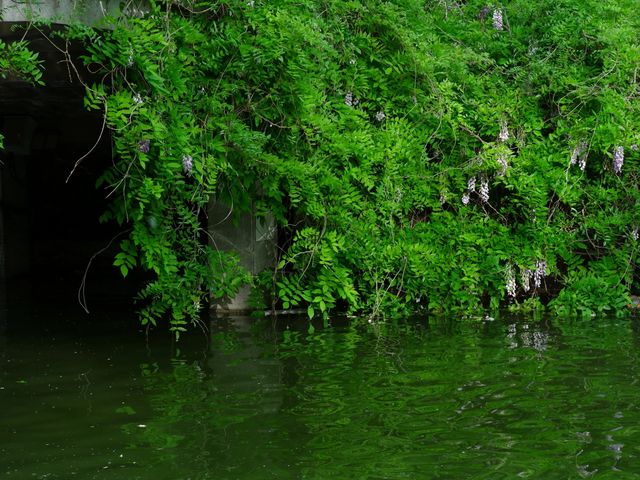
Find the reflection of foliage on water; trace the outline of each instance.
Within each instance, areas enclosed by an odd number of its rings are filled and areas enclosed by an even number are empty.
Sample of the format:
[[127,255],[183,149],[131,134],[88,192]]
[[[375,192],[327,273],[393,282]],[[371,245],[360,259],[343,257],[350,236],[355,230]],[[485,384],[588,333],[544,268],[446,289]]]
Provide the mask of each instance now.
[[168,370],[162,369],[156,364],[141,364],[141,373],[156,420],[151,420],[146,424],[131,423],[124,426],[124,430],[132,436],[132,446],[137,447],[148,446],[155,450],[162,461],[171,464],[178,464],[181,454],[177,447],[183,448],[187,442],[194,459],[205,456],[200,448],[192,448],[202,441],[206,441],[206,426],[197,424],[191,426],[200,428],[184,428],[185,423],[195,419],[207,397],[207,393],[202,388],[203,372],[198,364],[173,359]]
[[188,471],[191,478],[307,478],[424,478],[425,472],[440,465],[448,478],[515,478],[520,475],[572,478],[615,467],[627,470],[636,455],[630,446],[639,441],[637,392],[631,380],[639,378],[636,334],[618,320],[615,329],[601,321],[562,321],[513,317],[472,321],[430,319],[394,323],[338,325],[307,334],[305,322],[278,331],[267,322],[229,324],[213,333],[206,360],[175,360],[168,366],[142,365],[144,384],[154,415],[142,429],[133,424],[128,427],[134,447],[152,448],[167,470]]
[[[599,377],[602,396],[593,404],[580,400],[581,384],[590,374],[588,369],[578,381],[575,369],[566,370],[558,367],[563,331],[552,321],[533,322],[515,318],[502,322],[470,322],[432,321],[429,326],[387,324],[305,337],[298,333],[286,333],[280,354],[298,360],[299,384],[292,389],[298,400],[290,412],[302,418],[311,436],[303,464],[304,478],[378,478],[401,478],[424,475],[426,468],[446,464],[447,478],[466,478],[474,470],[492,479],[494,475],[557,475],[557,459],[581,460],[569,469],[573,474],[620,461],[621,437],[634,434],[628,427],[619,435],[604,435],[583,412],[611,410],[611,418],[603,423],[620,429],[619,406],[603,406],[612,388],[610,379]],[[605,346],[620,345],[621,333],[608,330],[597,350],[584,352],[590,361],[596,361]],[[599,439],[588,446],[577,433],[587,431]],[[531,443],[538,447],[523,461],[520,455]],[[579,332],[572,331],[569,338],[580,338]]]
[[[168,367],[161,367],[156,364],[145,364],[141,366],[144,384],[154,415],[143,428],[135,424],[126,425],[127,432],[132,434],[132,447],[151,448],[158,453],[158,461],[171,471],[189,471],[189,478],[226,478],[225,473],[236,479],[266,465],[274,472],[278,472],[278,468],[269,457],[271,435],[274,430],[272,415],[277,412],[281,399],[281,379],[280,364],[268,355],[271,345],[259,332],[244,331],[231,325],[227,330],[212,333],[210,349],[205,360],[173,359]],[[246,462],[247,456],[253,457],[253,461]]]

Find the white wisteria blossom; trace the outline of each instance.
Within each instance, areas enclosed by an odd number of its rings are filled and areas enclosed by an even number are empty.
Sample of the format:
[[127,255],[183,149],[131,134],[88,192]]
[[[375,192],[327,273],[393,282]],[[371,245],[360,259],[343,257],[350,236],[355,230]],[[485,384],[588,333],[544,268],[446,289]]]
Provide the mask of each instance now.
[[516,289],[517,287],[513,268],[510,264],[507,268],[505,275],[505,288],[507,293],[511,298],[515,298],[516,294]]
[[542,281],[546,275],[546,271],[547,265],[546,261],[542,260],[536,261],[536,268],[533,274],[534,285],[536,289],[542,286]]
[[485,203],[489,201],[489,185],[488,180],[486,176],[481,177],[479,192],[478,193],[480,198],[483,203]]
[[461,200],[464,205],[468,205],[470,198],[469,194],[465,192],[462,197]]
[[470,194],[476,191],[476,178],[477,177],[473,176],[468,179],[467,188],[468,186],[468,191]]
[[506,142],[509,138],[509,133],[507,125],[504,121],[501,125],[499,135],[498,137],[501,142]]
[[386,117],[385,113],[381,110],[376,113],[375,117],[378,122],[382,122]]
[[353,95],[351,91],[347,91],[344,98],[344,101],[346,105],[351,107],[354,106],[354,102]]
[[586,162],[588,151],[588,145],[586,141],[579,141],[573,149],[570,158],[569,166],[578,165],[581,170],[584,171],[586,166]]

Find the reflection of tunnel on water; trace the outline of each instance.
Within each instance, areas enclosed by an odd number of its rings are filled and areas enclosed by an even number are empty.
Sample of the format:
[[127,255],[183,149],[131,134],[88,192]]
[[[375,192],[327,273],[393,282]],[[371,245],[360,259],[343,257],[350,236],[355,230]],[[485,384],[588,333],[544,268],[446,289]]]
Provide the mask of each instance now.
[[[45,62],[45,87],[35,87],[15,79],[0,80],[0,131],[4,136],[5,149],[0,152],[0,272],[0,281],[11,287],[21,284],[32,286],[37,295],[46,297],[63,295],[72,302],[88,263],[94,253],[105,247],[118,231],[114,225],[101,225],[98,220],[106,206],[105,192],[95,189],[96,179],[111,162],[111,144],[108,130],[104,128],[101,112],[88,112],[83,106],[84,88],[77,79],[72,79],[59,53],[44,39],[34,38],[31,43]],[[95,258],[91,268],[87,293],[110,294],[112,288],[121,288],[122,280],[111,265],[115,241],[110,250]],[[67,178],[77,160],[88,152],[92,152],[84,158],[67,182]]]

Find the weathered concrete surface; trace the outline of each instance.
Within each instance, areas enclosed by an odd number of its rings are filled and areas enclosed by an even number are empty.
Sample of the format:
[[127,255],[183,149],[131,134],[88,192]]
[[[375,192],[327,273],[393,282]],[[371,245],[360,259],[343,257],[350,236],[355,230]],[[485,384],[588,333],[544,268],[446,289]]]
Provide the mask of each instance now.
[[[241,265],[254,275],[273,265],[276,251],[276,228],[273,217],[257,218],[253,213],[244,213],[237,220],[229,207],[213,200],[209,203],[208,214],[208,229],[212,246],[221,251],[234,251],[239,254]],[[250,311],[249,299],[250,295],[250,286],[243,286],[235,298],[223,302],[215,306],[216,310],[221,313],[233,313]]]
[[[49,21],[54,23],[67,24],[77,22],[92,26],[98,25],[105,16],[116,16],[120,14],[120,0],[114,0],[39,0],[0,0],[0,20],[6,22],[16,22]],[[135,14],[136,8],[132,6],[129,13]]]

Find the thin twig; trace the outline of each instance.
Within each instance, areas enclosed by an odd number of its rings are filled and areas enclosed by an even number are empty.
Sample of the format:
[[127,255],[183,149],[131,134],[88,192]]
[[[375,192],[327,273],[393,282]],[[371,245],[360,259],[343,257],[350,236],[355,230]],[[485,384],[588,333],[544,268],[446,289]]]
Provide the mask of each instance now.
[[105,102],[105,110],[103,118],[103,122],[101,130],[98,138],[95,143],[88,152],[78,159],[75,163],[65,182],[68,183],[71,177],[81,162],[94,151],[102,139],[106,125],[107,117],[107,105]]
[[88,263],[83,276],[78,292],[78,296],[77,296],[79,303],[86,313],[88,314],[90,313],[87,306],[86,297],[86,291],[85,291],[88,272],[94,259],[99,255],[108,249],[116,239],[132,230],[129,229],[119,233],[111,239],[107,245],[97,252],[93,254]]

